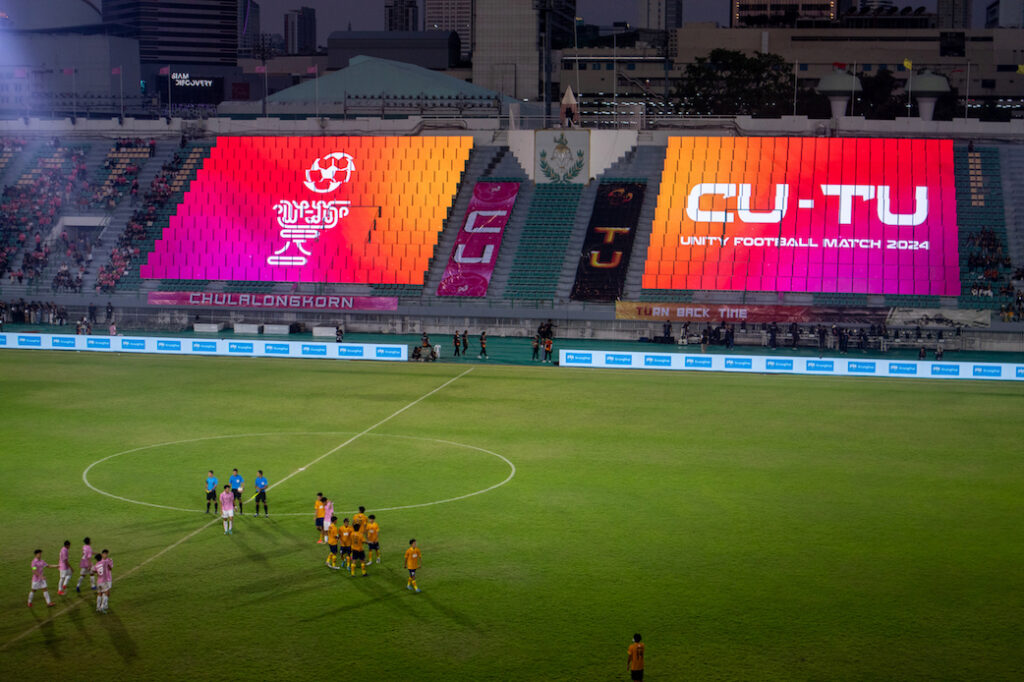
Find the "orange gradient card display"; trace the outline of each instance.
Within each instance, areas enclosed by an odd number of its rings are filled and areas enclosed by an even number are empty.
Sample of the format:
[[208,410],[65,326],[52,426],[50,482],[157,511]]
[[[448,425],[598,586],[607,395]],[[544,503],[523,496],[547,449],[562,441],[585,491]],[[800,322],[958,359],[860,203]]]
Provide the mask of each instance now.
[[143,278],[254,281],[276,281],[421,285],[472,147],[471,136],[450,137],[219,137],[140,273]]
[[642,285],[649,289],[908,294],[954,296],[960,293],[953,145],[949,140],[670,137]]

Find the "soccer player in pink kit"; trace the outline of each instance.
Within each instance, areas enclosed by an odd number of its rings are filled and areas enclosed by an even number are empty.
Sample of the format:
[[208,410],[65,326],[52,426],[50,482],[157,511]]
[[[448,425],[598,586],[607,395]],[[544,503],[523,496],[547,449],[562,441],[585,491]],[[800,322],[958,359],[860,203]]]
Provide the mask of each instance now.
[[80,562],[80,574],[76,586],[76,592],[80,592],[80,587],[87,574],[90,578],[91,589],[96,590],[96,578],[92,571],[92,560],[91,541],[89,537],[83,539],[82,555]]
[[41,590],[49,608],[56,605],[50,598],[47,588],[47,584],[43,570],[50,565],[41,559],[42,550],[38,549],[34,551],[34,557],[31,563],[32,572],[32,581],[27,603],[28,607],[32,606],[34,591]]
[[330,523],[330,521],[333,515],[334,506],[333,502],[329,500],[325,495],[322,498],[325,513],[324,518],[324,530],[326,530]]
[[64,596],[67,586],[70,582],[72,575],[72,569],[69,556],[71,543],[67,539],[61,549],[59,555],[59,572],[58,595]]
[[101,554],[96,555],[97,562],[95,571],[98,577],[97,586],[97,612],[106,614],[109,606],[109,595],[112,583],[112,561],[109,557],[109,551],[105,548]]
[[234,495],[230,487],[230,485],[226,484],[223,491],[220,496],[220,501],[224,530],[224,534],[232,534],[233,528],[234,504]]

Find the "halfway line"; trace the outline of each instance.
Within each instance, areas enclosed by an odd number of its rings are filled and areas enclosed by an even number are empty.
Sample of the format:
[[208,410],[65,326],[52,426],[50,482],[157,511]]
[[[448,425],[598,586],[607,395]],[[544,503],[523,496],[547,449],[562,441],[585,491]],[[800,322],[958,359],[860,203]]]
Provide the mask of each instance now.
[[[471,372],[475,368],[470,368],[454,377],[386,417],[375,424],[354,435],[347,440],[321,455],[304,466],[300,467],[266,488],[269,490],[284,482],[341,449],[407,410],[446,387],[460,378]],[[255,498],[255,494],[249,498],[250,502]]]

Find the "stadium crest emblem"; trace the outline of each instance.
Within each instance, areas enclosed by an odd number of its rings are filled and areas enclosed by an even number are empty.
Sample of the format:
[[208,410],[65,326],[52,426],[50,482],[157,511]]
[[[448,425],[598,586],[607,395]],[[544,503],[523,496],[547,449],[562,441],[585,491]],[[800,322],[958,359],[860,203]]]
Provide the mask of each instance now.
[[343,152],[333,152],[322,157],[315,159],[306,171],[304,184],[307,189],[319,194],[325,194],[335,191],[343,184],[348,182],[355,167],[353,156]]

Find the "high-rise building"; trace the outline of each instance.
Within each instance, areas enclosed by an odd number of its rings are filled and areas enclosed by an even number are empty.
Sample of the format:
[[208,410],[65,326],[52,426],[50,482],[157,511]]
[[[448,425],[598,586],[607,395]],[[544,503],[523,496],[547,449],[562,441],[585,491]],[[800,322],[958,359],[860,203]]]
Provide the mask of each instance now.
[[545,14],[550,25],[550,43],[553,50],[571,46],[576,9],[575,0],[476,0],[474,20],[473,84],[522,99],[543,99],[544,33]]
[[995,0],[986,7],[986,28],[1024,28],[1024,0]]
[[385,31],[416,31],[420,30],[418,15],[418,0],[387,0],[385,6]]
[[139,41],[140,58],[143,63],[168,65],[182,64],[235,65],[237,61],[238,41],[238,0],[178,0],[171,2],[164,0],[103,0],[103,22],[129,26]]
[[678,28],[682,26],[683,13],[682,8],[683,0],[641,0],[638,4],[638,14],[636,28],[656,30],[662,30]]
[[251,56],[259,40],[260,30],[260,5],[254,0],[238,0],[238,17],[237,21],[238,31],[238,55]]
[[731,0],[730,24],[733,27],[777,26],[794,26],[798,20],[814,20],[835,21],[853,6],[853,0],[832,0],[824,3],[820,0],[777,2],[738,0]]
[[284,22],[285,50],[288,55],[307,55],[316,53],[316,17],[315,8],[303,7],[297,10],[291,10],[285,13]]
[[471,56],[473,48],[473,22],[474,0],[424,0],[424,29],[430,30],[455,31],[461,40],[461,55],[465,60]]
[[971,25],[971,0],[938,0],[937,4],[938,24],[938,28],[969,28]]

